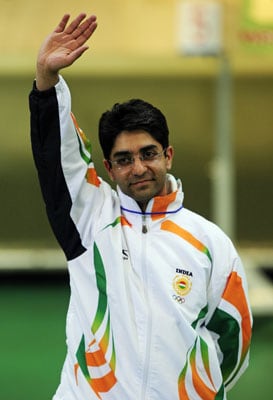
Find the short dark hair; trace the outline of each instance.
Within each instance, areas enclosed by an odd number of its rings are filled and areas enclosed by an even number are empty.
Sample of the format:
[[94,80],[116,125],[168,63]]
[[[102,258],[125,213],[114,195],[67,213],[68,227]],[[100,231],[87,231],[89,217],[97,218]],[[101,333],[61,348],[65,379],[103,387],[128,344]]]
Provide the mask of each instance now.
[[162,112],[151,104],[141,99],[132,99],[122,103],[117,103],[109,110],[103,113],[99,121],[99,140],[105,159],[109,159],[116,137],[123,131],[143,130],[150,134],[153,138],[161,144],[164,150],[169,146],[169,140],[168,138],[169,132],[166,119]]

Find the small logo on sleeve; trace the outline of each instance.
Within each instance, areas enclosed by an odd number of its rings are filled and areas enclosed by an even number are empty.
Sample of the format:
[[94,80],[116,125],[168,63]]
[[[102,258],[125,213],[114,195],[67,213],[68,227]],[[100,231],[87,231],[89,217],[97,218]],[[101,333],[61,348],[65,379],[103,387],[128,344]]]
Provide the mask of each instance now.
[[128,260],[129,258],[129,253],[127,249],[122,249],[122,254],[123,260]]

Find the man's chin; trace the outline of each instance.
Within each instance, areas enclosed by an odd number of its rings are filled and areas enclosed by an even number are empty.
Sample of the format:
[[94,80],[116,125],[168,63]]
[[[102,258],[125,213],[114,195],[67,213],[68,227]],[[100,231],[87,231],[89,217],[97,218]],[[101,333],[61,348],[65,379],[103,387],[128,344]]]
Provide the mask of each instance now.
[[150,199],[154,197],[155,194],[154,191],[151,191],[151,188],[147,186],[145,187],[143,186],[137,190],[132,191],[132,195],[131,196],[136,202],[141,203],[148,203]]

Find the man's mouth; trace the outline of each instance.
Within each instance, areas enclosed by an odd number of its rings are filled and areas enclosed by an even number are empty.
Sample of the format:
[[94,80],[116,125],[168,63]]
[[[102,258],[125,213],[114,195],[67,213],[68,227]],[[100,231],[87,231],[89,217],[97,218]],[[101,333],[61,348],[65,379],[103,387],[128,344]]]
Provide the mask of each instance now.
[[130,186],[141,186],[146,184],[154,180],[152,179],[144,179],[140,180],[133,182],[130,183]]

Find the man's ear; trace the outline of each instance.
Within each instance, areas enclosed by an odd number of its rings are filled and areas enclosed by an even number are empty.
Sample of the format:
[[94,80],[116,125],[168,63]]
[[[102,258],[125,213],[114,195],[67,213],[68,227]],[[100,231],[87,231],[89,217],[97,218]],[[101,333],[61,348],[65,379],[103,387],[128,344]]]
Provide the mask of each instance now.
[[113,170],[109,161],[105,159],[104,158],[103,163],[109,177],[112,181],[115,181],[113,173]]
[[168,147],[165,152],[166,166],[167,170],[170,170],[172,166],[172,162],[174,154],[174,150],[172,146],[168,146]]

